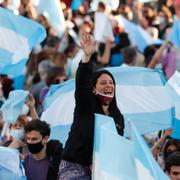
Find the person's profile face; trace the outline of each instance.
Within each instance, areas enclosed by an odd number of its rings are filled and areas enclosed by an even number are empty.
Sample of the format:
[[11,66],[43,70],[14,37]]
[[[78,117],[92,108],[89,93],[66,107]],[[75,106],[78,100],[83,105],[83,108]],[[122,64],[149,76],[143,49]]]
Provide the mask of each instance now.
[[110,75],[104,73],[104,74],[101,75],[97,80],[96,84],[95,89],[99,92],[106,95],[114,96],[115,92],[115,86],[113,80]]
[[40,133],[40,132],[33,130],[31,131],[26,133],[26,139],[27,143],[29,143],[34,144],[39,142],[43,140],[43,137]]
[[170,180],[180,180],[180,166],[171,166],[170,171],[168,175],[170,178]]

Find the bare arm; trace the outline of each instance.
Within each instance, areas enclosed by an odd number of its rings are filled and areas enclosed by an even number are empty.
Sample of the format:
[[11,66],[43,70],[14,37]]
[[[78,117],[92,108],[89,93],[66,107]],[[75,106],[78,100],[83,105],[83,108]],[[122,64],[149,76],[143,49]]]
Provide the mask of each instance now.
[[27,106],[28,105],[30,111],[30,115],[33,120],[38,119],[39,118],[35,107],[35,100],[32,94],[29,94],[28,97],[29,97],[27,101],[26,102]]
[[82,35],[82,36],[80,41],[82,49],[84,53],[84,56],[82,60],[82,63],[88,63],[90,60],[91,55],[95,52],[97,48],[96,47],[96,42],[91,35],[87,34],[86,34]]
[[103,54],[102,57],[98,56],[98,60],[101,64],[105,65],[109,63],[110,55],[111,54],[111,50],[113,43],[107,39],[105,45],[105,49]]
[[165,41],[159,49],[158,49],[150,62],[147,67],[152,69],[156,68],[155,67],[159,62],[161,58],[163,52],[167,47],[169,43],[169,41]]
[[163,146],[166,141],[167,137],[172,133],[173,129],[171,128],[167,130],[166,130],[162,138],[157,141],[151,149],[151,151],[154,157],[157,158],[158,155],[161,151]]

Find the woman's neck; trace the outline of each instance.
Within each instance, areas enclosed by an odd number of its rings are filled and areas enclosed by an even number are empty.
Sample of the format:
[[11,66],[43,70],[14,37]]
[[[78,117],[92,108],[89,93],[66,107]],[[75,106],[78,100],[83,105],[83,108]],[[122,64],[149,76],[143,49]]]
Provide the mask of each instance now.
[[104,114],[108,116],[110,114],[109,109],[109,105],[102,105],[102,107]]

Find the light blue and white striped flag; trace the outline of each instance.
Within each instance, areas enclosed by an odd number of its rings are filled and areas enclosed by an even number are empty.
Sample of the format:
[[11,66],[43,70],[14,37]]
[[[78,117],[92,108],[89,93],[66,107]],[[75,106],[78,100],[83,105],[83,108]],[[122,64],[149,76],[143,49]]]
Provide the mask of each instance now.
[[34,47],[39,43],[43,41],[46,36],[46,33],[44,27],[43,27],[39,24],[29,19],[25,18],[21,16],[15,15],[11,12],[5,9],[0,7],[0,34],[1,32],[0,41],[0,73],[3,74],[19,75],[22,74],[22,71],[25,66],[26,63],[29,56],[29,54],[33,47]]
[[129,37],[133,44],[137,46],[140,51],[143,52],[145,48],[149,45],[156,44],[162,44],[163,41],[162,40],[153,38],[152,36],[148,34],[149,33],[145,31],[140,25],[133,23],[129,21],[125,18],[122,16],[118,16],[116,17],[119,22],[119,23],[123,28],[124,26],[125,31],[127,32]]
[[[119,108],[126,119],[132,119],[141,134],[151,133],[152,132],[168,128],[172,126],[173,113],[174,111],[170,98],[167,93],[164,86],[164,80],[162,75],[159,71],[143,68],[129,68],[113,67],[108,69],[113,75],[115,77],[116,85],[116,91],[117,103]],[[74,95],[74,88],[70,89],[66,93],[65,91],[60,95],[56,99],[43,113],[41,119],[45,120],[53,126],[55,127],[60,126],[62,127],[65,126],[67,127],[71,125],[73,118],[73,113],[75,104]],[[125,131],[125,136],[129,136],[129,130],[127,125]],[[58,92],[61,93],[61,87]],[[57,133],[57,137],[61,138]],[[51,117],[53,113],[53,118]]]
[[[50,87],[50,90],[45,98],[45,106],[48,107],[42,114],[41,119],[47,121],[51,126],[51,132],[50,139],[59,139],[64,145],[68,137],[68,133],[70,129],[73,119],[73,114],[75,105],[74,94],[75,81],[74,80],[70,80],[61,84]],[[52,117],[53,114],[53,119]]]
[[148,180],[161,180],[161,179],[165,180],[169,180],[169,179],[165,174],[157,163],[150,150],[146,143],[132,122],[131,123],[131,130],[133,146],[135,157],[136,168],[138,179],[139,180],[147,179]]
[[[164,84],[165,80],[161,71],[144,68],[137,68],[139,67],[129,68],[113,67],[108,69],[113,75],[116,81],[116,93],[118,106],[125,118],[126,119],[131,119],[135,124],[138,130],[142,134],[150,133],[152,132],[171,127],[174,113],[174,109],[169,96],[166,91]],[[127,135],[128,131],[128,126],[126,126],[125,135]]]
[[180,20],[178,19],[177,18],[174,22],[170,32],[168,35],[168,40],[170,40],[176,47],[180,48]]
[[180,139],[180,129],[179,131],[180,127],[180,73],[176,71],[171,77],[166,84],[166,88],[168,93],[170,96],[172,100],[172,102],[175,108],[175,112],[173,124],[173,134],[172,132],[171,137],[178,139]]
[[29,92],[28,91],[20,90],[13,90],[15,91],[11,91],[8,98],[2,106],[1,109],[3,116],[3,120],[7,122],[12,123],[16,122],[16,121],[22,110],[23,106],[25,102]]
[[118,135],[113,119],[107,116],[96,114],[95,117],[96,117],[95,122],[94,146],[93,155],[93,168],[92,179],[95,180],[137,180],[136,175],[135,161],[132,149],[132,143],[128,140]]
[[65,22],[64,16],[60,2],[60,0],[40,0],[36,3],[37,9],[38,14],[43,14],[47,19],[49,23],[56,31],[58,36],[62,36],[66,27]]
[[22,169],[20,168],[21,166],[20,161],[19,154],[17,150],[5,147],[0,146],[0,155],[1,153],[0,160],[0,179],[3,180],[24,180],[26,179],[24,175],[24,173],[22,173]]

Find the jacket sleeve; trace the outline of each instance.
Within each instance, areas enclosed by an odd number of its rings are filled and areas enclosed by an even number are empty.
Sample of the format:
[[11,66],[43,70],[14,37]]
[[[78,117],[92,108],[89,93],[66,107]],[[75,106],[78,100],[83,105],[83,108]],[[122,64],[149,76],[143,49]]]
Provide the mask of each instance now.
[[47,144],[47,150],[46,150],[49,161],[49,165],[47,177],[47,180],[57,180],[58,175],[58,171],[61,159],[62,148],[62,144],[57,140],[50,140]]
[[93,71],[93,65],[90,59],[90,62],[86,63],[84,63],[80,62],[76,74],[76,88],[75,93],[76,107],[76,111],[81,112],[85,112],[86,110],[90,111],[90,110],[92,98],[91,99],[93,87],[92,85]]

